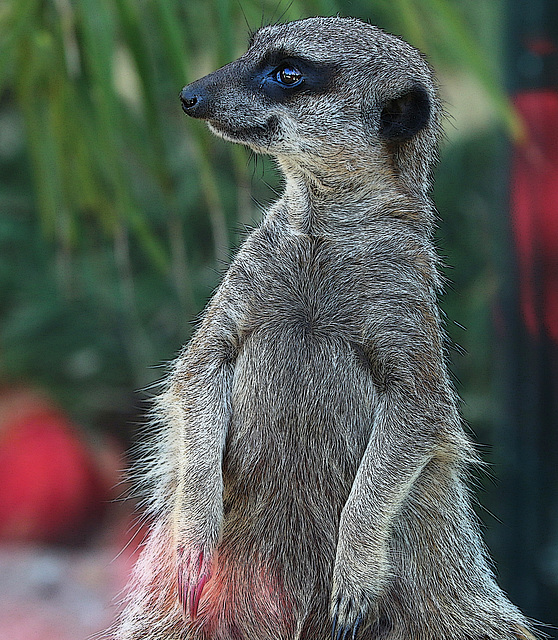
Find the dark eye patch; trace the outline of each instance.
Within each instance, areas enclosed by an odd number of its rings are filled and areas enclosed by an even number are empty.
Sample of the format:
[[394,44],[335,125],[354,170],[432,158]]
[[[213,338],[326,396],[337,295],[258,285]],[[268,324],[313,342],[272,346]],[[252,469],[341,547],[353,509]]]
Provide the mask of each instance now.
[[283,49],[268,52],[257,65],[255,70],[248,80],[252,89],[262,93],[270,99],[277,102],[286,102],[291,100],[299,94],[315,94],[326,93],[331,89],[332,81],[337,70],[337,65],[312,61],[302,57],[294,55]]

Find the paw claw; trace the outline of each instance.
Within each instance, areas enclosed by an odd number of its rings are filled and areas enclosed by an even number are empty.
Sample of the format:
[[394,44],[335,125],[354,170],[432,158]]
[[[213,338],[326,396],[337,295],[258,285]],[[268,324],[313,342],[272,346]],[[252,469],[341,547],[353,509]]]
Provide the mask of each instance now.
[[338,624],[338,617],[337,613],[334,613],[332,621],[332,629],[331,640],[345,640],[349,629],[342,624]]
[[361,613],[357,616],[357,618],[353,628],[351,640],[355,640],[358,628],[359,627],[363,617]]
[[332,629],[331,640],[356,640],[359,627],[364,618],[364,612],[361,605],[357,605],[352,599],[346,600],[339,597],[332,611]]
[[[198,554],[186,552],[183,546],[177,549],[178,561],[178,572],[177,577],[178,599],[181,606],[183,615],[186,619],[188,615],[192,621],[197,617],[198,608],[204,587],[210,577],[210,570],[203,551]],[[193,559],[197,554],[197,560]]]
[[191,591],[190,608],[190,613],[192,620],[196,619],[198,607],[199,601],[203,591],[203,589],[208,579],[207,575],[204,574],[200,576],[199,581],[195,588]]

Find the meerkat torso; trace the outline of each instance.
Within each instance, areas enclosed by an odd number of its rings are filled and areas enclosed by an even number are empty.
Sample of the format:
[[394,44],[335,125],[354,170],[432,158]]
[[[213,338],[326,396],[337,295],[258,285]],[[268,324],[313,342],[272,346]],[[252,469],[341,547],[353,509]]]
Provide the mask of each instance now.
[[444,341],[436,299],[439,288],[436,255],[432,244],[433,208],[428,196],[430,169],[436,155],[441,110],[431,70],[418,52],[401,40],[354,19],[316,18],[258,30],[245,56],[182,90],[181,99],[186,114],[206,120],[217,135],[276,157],[286,179],[285,192],[243,244],[205,313],[197,332],[177,360],[154,414],[160,429],[143,477],[150,488],[154,525],[131,584],[128,603],[111,636],[119,640],[389,640],[507,640],[532,638],[525,618],[503,595],[491,575],[463,479],[476,454],[464,433],[444,361]]

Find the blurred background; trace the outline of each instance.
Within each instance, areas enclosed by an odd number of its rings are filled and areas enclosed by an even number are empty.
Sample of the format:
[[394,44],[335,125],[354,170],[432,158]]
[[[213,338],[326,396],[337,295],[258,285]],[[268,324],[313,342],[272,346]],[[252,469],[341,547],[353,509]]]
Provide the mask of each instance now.
[[132,461],[153,386],[186,339],[247,226],[254,225],[281,186],[271,162],[211,136],[203,124],[186,119],[177,97],[182,86],[232,60],[245,50],[250,32],[264,24],[315,15],[352,15],[401,35],[428,55],[438,74],[448,115],[434,195],[441,219],[437,245],[445,260],[446,292],[442,302],[452,343],[449,353],[454,380],[463,401],[462,411],[490,469],[476,478],[479,512],[501,584],[525,613],[549,625],[558,625],[558,4],[553,0],[28,0],[3,0],[0,4],[0,488],[0,637],[12,640],[78,640],[107,626],[143,536],[132,502],[119,499],[128,489],[121,471]]

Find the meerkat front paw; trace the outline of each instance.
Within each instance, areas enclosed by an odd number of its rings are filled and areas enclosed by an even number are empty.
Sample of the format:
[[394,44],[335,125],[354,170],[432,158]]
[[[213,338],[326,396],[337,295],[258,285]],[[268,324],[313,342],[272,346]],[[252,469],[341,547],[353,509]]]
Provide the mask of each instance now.
[[191,620],[196,619],[199,602],[206,583],[210,580],[212,573],[212,553],[207,549],[202,546],[194,545],[190,546],[179,546],[177,549],[177,576],[178,598],[185,616],[189,615]]
[[347,599],[339,595],[333,600],[332,613],[332,632],[331,636],[332,640],[355,640],[358,629],[363,619],[364,615],[361,605],[351,598]]
[[[178,599],[184,616],[194,620],[197,615],[198,606],[205,586],[211,577],[215,553],[220,538],[223,523],[222,482],[218,477],[214,482],[203,485],[200,481],[195,485],[180,484],[177,488],[175,496],[175,506],[173,514],[174,526],[174,545],[176,552],[176,583]],[[210,473],[205,480],[211,480]]]
[[357,637],[357,632],[364,619],[369,617],[373,608],[373,603],[370,598],[370,594],[367,593],[366,585],[361,585],[344,579],[340,580],[334,580],[331,602],[332,632],[332,640],[355,640]]
[[355,640],[361,624],[368,620],[373,620],[377,614],[377,600],[383,589],[387,578],[388,568],[387,553],[362,553],[363,549],[338,549],[337,557],[334,568],[331,601],[332,640]]

